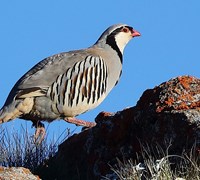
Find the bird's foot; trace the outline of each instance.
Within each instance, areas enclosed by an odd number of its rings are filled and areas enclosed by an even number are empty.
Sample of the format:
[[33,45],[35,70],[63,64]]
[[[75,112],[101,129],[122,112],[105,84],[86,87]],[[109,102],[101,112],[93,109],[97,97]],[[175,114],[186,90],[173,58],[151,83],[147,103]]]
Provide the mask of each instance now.
[[39,121],[35,123],[33,123],[32,127],[33,125],[36,129],[34,137],[34,143],[40,145],[38,144],[42,144],[41,143],[44,139],[46,132],[44,125],[44,124]]
[[93,127],[97,124],[94,122],[89,122],[75,118],[76,117],[67,117],[63,119],[66,121],[66,122],[74,124],[78,126],[83,126],[89,128]]

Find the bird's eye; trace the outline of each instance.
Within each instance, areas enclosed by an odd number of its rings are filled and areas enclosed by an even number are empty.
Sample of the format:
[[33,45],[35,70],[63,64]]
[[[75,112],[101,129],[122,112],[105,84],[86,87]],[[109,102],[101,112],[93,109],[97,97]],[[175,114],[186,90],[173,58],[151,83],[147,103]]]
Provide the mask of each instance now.
[[125,28],[122,29],[122,31],[126,33],[129,32],[129,29],[125,27]]

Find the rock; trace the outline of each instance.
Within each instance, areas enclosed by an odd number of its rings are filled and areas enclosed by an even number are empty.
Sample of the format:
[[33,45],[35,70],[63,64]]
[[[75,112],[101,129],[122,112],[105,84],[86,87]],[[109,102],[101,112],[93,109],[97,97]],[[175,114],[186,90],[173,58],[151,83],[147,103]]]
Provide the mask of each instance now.
[[0,167],[0,179],[3,180],[40,180],[40,178],[39,177],[32,174],[29,169],[28,169],[21,167],[10,167],[12,168],[4,167]]
[[198,109],[200,106],[200,80],[194,77],[190,76],[179,76],[181,77],[174,78],[167,82],[161,84],[153,89],[150,89],[145,91],[137,104],[137,107],[144,109],[152,110],[158,112],[176,110]]
[[137,103],[135,107],[128,108],[114,114],[105,112],[100,113],[96,118],[97,126],[74,135],[61,144],[59,147],[58,153],[37,170],[37,174],[43,179],[68,179],[72,180],[79,179],[99,179],[110,172],[110,164],[112,165],[116,163],[116,158],[129,158],[136,159],[137,154],[141,154],[141,145],[146,143],[152,146],[156,146],[158,144],[165,149],[170,143],[169,153],[177,154],[181,154],[184,149],[189,151],[196,141],[196,150],[199,151],[200,135],[200,80],[194,77],[188,76],[183,76],[174,78],[158,86],[153,89],[149,89],[145,91]]

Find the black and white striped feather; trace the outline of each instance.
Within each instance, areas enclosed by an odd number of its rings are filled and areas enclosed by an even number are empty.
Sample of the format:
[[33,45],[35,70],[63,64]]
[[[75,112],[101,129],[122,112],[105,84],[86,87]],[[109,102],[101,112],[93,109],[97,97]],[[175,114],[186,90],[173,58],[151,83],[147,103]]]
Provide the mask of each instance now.
[[47,97],[49,97],[54,103],[58,112],[61,114],[65,114],[65,111],[68,111],[69,108],[73,108],[81,106],[88,106],[88,109],[99,101],[102,96],[106,93],[108,78],[108,70],[104,60],[100,57],[91,56],[87,56],[84,60],[77,62],[71,67],[68,68],[65,73],[61,74],[57,76],[56,81],[52,83],[47,92]]

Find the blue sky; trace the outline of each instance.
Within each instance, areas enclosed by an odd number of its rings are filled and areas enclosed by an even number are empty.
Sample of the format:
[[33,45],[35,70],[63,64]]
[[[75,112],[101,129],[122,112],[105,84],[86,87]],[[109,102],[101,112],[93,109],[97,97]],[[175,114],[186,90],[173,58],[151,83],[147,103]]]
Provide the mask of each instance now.
[[[9,0],[0,2],[0,20],[1,24],[0,33],[0,106],[2,106],[9,92],[15,83],[25,72],[42,59],[51,55],[61,52],[78,49],[85,48],[93,44],[105,29],[112,24],[121,23],[125,23],[131,25],[143,35],[141,37],[133,39],[127,46],[124,53],[123,75],[120,81],[102,104],[94,110],[88,112],[78,117],[92,122],[97,115],[101,111],[115,112],[131,106],[135,105],[145,89],[156,87],[155,86],[174,77],[182,75],[190,75],[200,77],[200,0],[194,0],[190,2],[184,0],[163,1],[157,0],[150,1],[148,0],[106,1],[108,0],[94,1],[81,1],[75,0],[71,1],[61,0],[56,1],[48,0],[39,0],[29,1],[21,0],[17,1],[13,0]],[[63,121],[57,121],[50,124],[48,130],[50,134],[54,134],[58,136],[68,127],[73,131],[76,127]],[[16,120],[4,125],[3,127],[19,129],[21,124],[26,121],[21,120]],[[26,124],[29,130],[35,132],[31,127],[31,123]],[[81,130],[77,127],[76,132]]]

